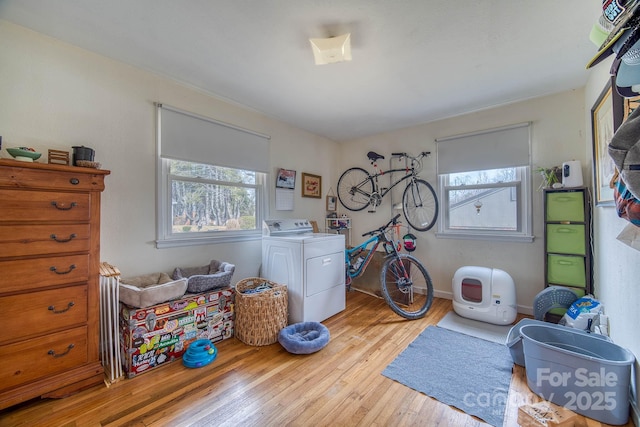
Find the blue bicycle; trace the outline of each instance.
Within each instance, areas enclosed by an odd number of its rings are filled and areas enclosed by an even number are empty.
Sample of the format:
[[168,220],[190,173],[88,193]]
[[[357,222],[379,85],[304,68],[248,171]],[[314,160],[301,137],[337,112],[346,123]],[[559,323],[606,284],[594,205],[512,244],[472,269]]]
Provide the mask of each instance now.
[[385,225],[377,229],[364,233],[362,237],[371,236],[366,241],[355,247],[345,250],[346,284],[349,290],[353,279],[363,274],[377,249],[381,243],[386,255],[380,274],[381,290],[385,301],[395,313],[407,319],[412,320],[424,317],[431,306],[433,299],[433,288],[432,281],[426,269],[420,261],[413,256],[399,252],[395,242],[389,237],[390,229],[398,223],[399,213]]

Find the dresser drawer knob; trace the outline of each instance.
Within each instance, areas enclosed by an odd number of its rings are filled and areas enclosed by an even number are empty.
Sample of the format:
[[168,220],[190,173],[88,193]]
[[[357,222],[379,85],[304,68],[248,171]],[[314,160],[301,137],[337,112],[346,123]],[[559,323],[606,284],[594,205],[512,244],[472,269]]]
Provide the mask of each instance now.
[[52,311],[54,314],[58,314],[66,312],[72,307],[75,305],[73,301],[72,301],[70,302],[69,302],[66,308],[61,310],[57,310],[56,311],[55,306],[52,305],[48,307],[48,310]]
[[50,269],[50,271],[54,272],[61,275],[63,274],[67,274],[69,273],[76,268],[75,264],[71,264],[68,270],[66,271],[57,271],[57,269],[55,266],[51,266]]
[[73,185],[78,185],[80,181],[79,180],[78,178],[72,178],[68,181]]
[[47,354],[51,355],[52,357],[57,358],[62,357],[66,355],[74,348],[74,344],[69,344],[65,352],[64,353],[56,354],[55,350],[49,350]]
[[76,202],[72,202],[70,205],[66,206],[63,204],[58,204],[58,202],[54,201],[52,201],[51,204],[53,206],[57,209],[60,210],[69,210],[76,206],[77,206],[77,203]]
[[78,236],[74,233],[73,233],[66,239],[62,239],[57,237],[56,234],[51,234],[50,237],[53,240],[57,242],[62,243],[68,242],[72,240]]

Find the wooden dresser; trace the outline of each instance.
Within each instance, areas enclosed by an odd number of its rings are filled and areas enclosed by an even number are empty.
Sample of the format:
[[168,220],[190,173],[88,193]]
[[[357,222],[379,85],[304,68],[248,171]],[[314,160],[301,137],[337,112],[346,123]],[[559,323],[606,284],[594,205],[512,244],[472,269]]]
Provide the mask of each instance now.
[[110,171],[40,163],[27,163],[9,159],[0,159],[0,307],[3,321],[0,330],[0,409],[36,397],[62,397],[103,381],[103,371],[99,357],[99,305],[100,197],[104,187],[104,178]]

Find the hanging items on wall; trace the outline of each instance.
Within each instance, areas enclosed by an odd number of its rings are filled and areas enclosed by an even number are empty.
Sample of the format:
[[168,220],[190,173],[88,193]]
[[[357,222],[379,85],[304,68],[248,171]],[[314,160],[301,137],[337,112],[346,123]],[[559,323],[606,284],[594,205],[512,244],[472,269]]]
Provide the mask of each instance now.
[[329,212],[336,212],[337,210],[337,197],[333,192],[333,190],[331,186],[326,197],[326,210]]
[[296,176],[296,171],[280,168],[276,178],[276,189],[275,194],[276,210],[283,211],[288,210],[292,211],[294,208],[294,192]]
[[483,205],[482,201],[479,199],[474,203],[474,207],[476,208],[476,214],[479,215],[480,215],[480,211]]

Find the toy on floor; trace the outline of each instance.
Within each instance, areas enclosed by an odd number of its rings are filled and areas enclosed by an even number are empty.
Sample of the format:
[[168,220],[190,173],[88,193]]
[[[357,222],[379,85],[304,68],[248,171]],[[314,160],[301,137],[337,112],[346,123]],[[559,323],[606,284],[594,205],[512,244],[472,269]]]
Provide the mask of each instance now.
[[217,356],[217,349],[213,343],[208,339],[199,339],[190,344],[183,356],[183,365],[189,368],[197,368],[205,366],[214,361]]
[[509,325],[515,321],[517,314],[515,284],[510,275],[500,269],[472,266],[467,266],[457,269],[452,281],[453,291],[453,309],[460,316],[479,321],[500,325]]

